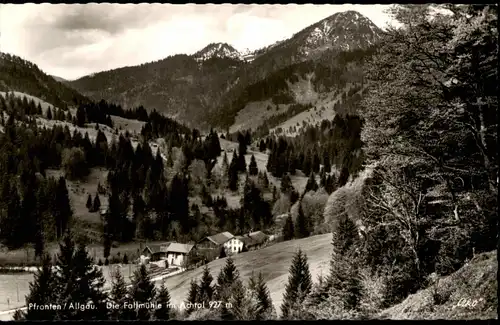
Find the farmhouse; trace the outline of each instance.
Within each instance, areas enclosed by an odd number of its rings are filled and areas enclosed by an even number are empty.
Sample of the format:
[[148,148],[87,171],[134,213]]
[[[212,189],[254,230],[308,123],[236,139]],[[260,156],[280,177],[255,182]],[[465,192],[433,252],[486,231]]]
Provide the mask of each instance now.
[[235,237],[231,233],[227,232],[223,232],[221,233],[206,237],[198,242],[195,247],[196,247],[197,253],[205,257],[206,259],[211,260],[218,258],[222,249],[227,249],[229,246],[228,242]]
[[257,232],[252,232],[244,235],[242,236],[237,236],[236,238],[243,243],[243,247],[247,250],[253,250],[261,248],[265,245],[269,238],[270,237],[260,231],[255,231]]
[[184,262],[186,259],[186,257],[190,252],[193,249],[194,245],[177,243],[171,243],[168,247],[166,257],[167,261],[170,266],[182,266]]
[[230,255],[239,253],[243,250],[244,244],[244,242],[237,236],[238,237],[234,237],[225,243],[224,242],[224,247],[226,254]]
[[170,242],[166,242],[164,243],[154,244],[145,246],[141,253],[141,261],[158,261],[163,259],[167,259],[167,255],[168,253],[167,249],[171,243]]

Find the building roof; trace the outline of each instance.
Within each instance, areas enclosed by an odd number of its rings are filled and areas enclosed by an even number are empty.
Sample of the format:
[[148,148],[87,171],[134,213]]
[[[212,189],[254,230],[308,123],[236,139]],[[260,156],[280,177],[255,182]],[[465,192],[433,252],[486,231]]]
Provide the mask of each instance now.
[[251,246],[258,245],[263,243],[268,239],[267,235],[260,231],[256,231],[256,232],[249,233],[242,236],[237,236],[236,238],[240,240],[247,246]]
[[168,247],[166,252],[170,252],[187,254],[190,252],[194,245],[188,244],[175,243],[171,243]]
[[218,245],[222,245],[223,244],[234,237],[231,233],[227,232],[223,232],[221,233],[206,237],[209,240]]
[[144,247],[143,251],[147,249],[152,253],[166,252],[169,247],[170,247],[171,243],[172,242],[167,242],[163,243],[147,245]]

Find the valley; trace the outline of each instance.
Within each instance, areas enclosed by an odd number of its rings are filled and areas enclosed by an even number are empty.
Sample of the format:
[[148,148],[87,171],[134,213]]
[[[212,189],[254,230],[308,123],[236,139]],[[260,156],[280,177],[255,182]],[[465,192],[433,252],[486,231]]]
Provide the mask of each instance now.
[[[498,194],[497,129],[496,64],[497,10],[494,6],[396,5],[387,10],[403,26],[382,29],[356,10],[339,11],[295,32],[291,37],[253,51],[240,51],[227,42],[213,42],[187,54],[177,53],[155,61],[98,72],[72,80],[45,73],[36,64],[13,54],[0,52],[0,320],[278,320],[363,319],[495,319],[499,301],[494,288],[497,265],[497,198]],[[168,304],[226,302],[222,308],[111,311],[104,307],[106,301]],[[95,304],[93,312],[18,309],[32,302],[44,305],[51,299],[60,303],[70,301]]]

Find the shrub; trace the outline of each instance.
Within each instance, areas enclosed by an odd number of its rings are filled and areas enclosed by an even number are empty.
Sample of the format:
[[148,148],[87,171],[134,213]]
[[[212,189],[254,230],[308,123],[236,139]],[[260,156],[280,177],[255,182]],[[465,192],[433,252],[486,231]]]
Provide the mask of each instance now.
[[70,149],[64,149],[62,153],[62,166],[65,171],[67,179],[81,179],[89,174],[89,170],[88,166],[83,149],[74,147]]

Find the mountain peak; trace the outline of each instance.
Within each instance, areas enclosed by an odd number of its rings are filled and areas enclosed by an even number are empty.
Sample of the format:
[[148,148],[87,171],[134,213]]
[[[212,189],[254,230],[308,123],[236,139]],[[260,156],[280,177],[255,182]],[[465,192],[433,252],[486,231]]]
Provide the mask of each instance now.
[[240,59],[241,55],[234,47],[226,43],[211,43],[206,46],[201,50],[195,53],[193,56],[197,61],[203,61],[212,58],[216,57],[221,58],[225,58]]
[[350,10],[342,12],[338,12],[306,28],[295,35],[300,40],[299,53],[303,55],[308,55],[311,51],[322,50],[328,48],[336,48],[340,50],[351,50],[359,48],[366,48],[376,43],[380,37],[381,31],[371,20],[358,12],[353,10]]

